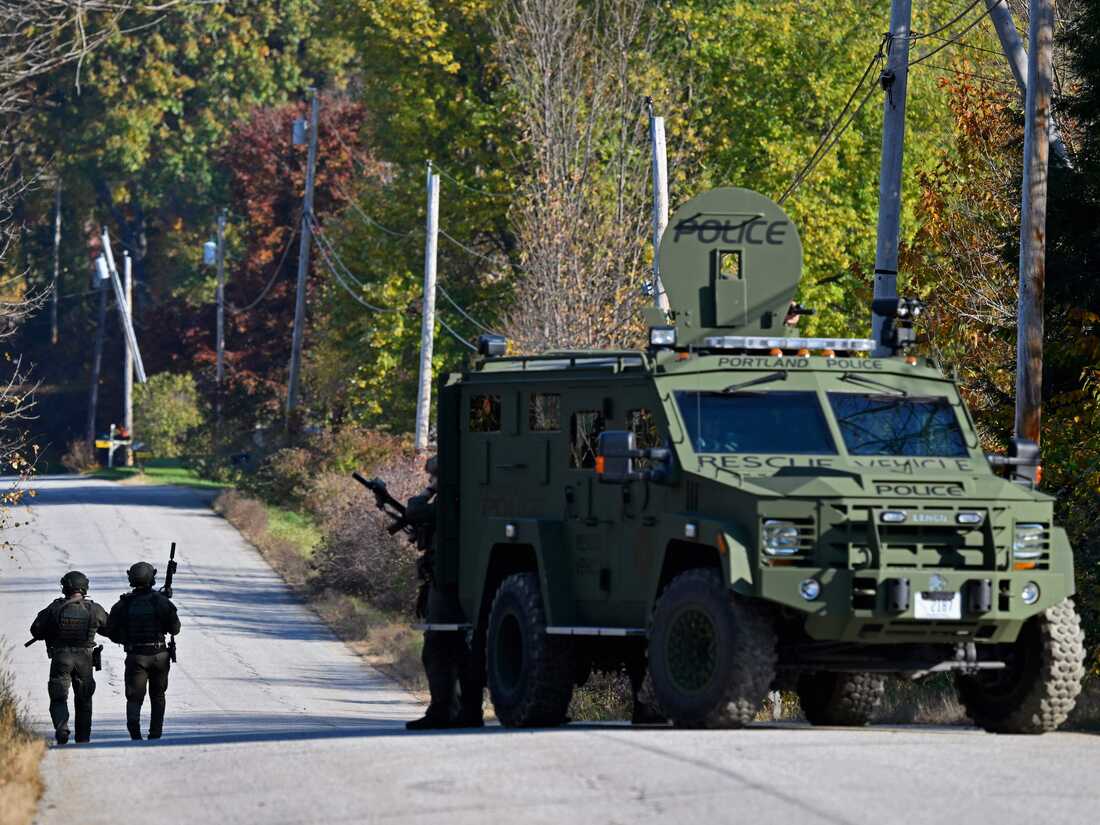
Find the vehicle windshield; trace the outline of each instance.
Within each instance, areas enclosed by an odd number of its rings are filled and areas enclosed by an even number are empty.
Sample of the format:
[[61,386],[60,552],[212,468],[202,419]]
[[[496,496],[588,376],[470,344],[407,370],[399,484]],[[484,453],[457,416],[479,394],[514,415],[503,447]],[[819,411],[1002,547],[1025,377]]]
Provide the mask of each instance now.
[[862,456],[966,457],[968,453],[963,434],[948,399],[944,397],[908,397],[840,392],[828,392],[828,398],[849,454]]
[[692,448],[698,453],[815,454],[835,455],[837,451],[816,393],[792,391],[715,393],[711,392],[677,391],[675,396],[687,429]]

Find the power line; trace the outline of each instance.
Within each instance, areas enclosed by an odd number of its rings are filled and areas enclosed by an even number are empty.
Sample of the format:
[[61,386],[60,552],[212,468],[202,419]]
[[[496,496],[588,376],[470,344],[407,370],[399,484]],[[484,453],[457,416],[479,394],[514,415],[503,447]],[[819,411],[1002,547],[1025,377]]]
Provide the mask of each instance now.
[[929,32],[915,32],[910,35],[910,40],[913,41],[928,37],[932,37],[952,27],[983,0],[973,0],[963,11],[947,22]]
[[[440,227],[439,233],[453,244],[470,255],[497,266],[501,265],[500,261],[489,257],[473,249],[455,238]],[[507,265],[517,270],[531,274],[530,270],[520,265],[508,260]]]
[[417,234],[422,230],[418,228],[405,232],[401,232],[392,229],[384,225],[369,215],[360,207],[355,199],[350,197],[338,186],[334,184],[333,188],[345,198],[364,223],[371,227],[375,228],[388,234],[396,238],[403,239],[410,237]]
[[491,335],[499,335],[472,316],[454,300],[443,286],[437,284],[437,289],[443,296],[460,315],[472,324],[484,332]]
[[884,57],[884,49],[890,38],[888,34],[883,39],[876,54],[871,58],[840,112],[822,138],[811,157],[797,173],[779,198],[777,202],[782,205],[792,192],[809,176],[820,161],[833,147],[866,103],[875,89],[873,85],[849,117],[845,118],[857,96],[864,87],[874,67]]
[[914,59],[909,64],[910,67],[920,64],[940,51],[957,42],[990,13],[992,7],[986,7],[988,8],[975,18],[965,27],[939,45]]
[[315,220],[311,220],[318,242],[318,248],[328,267],[339,284],[359,303],[372,311],[386,313],[399,313],[400,309],[377,306],[365,300],[353,289],[346,283],[340,273],[339,269],[343,270],[344,274],[362,290],[366,285],[359,281],[346,266],[334,249]]
[[477,346],[471,343],[457,332],[445,322],[438,312],[435,319],[441,326],[447,332],[466,347],[472,351],[477,351]]
[[1015,83],[1011,81],[1001,78],[996,78],[978,73],[970,72],[938,64],[924,63],[927,68],[950,72],[957,75],[979,79],[995,84],[1015,89]]
[[298,233],[299,218],[295,218],[291,230],[291,234],[286,243],[279,261],[271,277],[256,299],[244,307],[238,308],[226,301],[230,314],[235,315],[249,311],[263,301],[275,283],[279,276],[293,242]]
[[462,188],[474,193],[488,197],[505,199],[513,197],[511,193],[507,193],[493,192],[468,185],[449,173],[441,167],[437,163],[433,163],[433,168],[443,177],[449,180]]

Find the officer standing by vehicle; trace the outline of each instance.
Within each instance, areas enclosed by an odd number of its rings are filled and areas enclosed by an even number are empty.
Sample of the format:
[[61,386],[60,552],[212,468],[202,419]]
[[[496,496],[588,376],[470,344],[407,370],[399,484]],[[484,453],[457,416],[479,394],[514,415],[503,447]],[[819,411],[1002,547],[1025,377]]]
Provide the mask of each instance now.
[[[478,664],[466,635],[460,630],[429,630],[425,631],[422,660],[430,690],[430,705],[423,718],[406,723],[408,730],[473,727],[483,726],[483,685],[478,673]],[[422,553],[417,566],[421,584],[416,614],[430,624],[457,624],[464,621],[456,596],[441,589],[433,580],[433,554],[436,531],[436,494],[437,458],[431,457],[424,466],[430,477],[429,486],[420,494],[409,499],[405,509],[405,521],[416,528],[416,544]]]
[[169,587],[163,592],[153,591],[157,569],[147,562],[137,562],[128,571],[128,579],[133,591],[120,597],[110,612],[107,635],[115,642],[123,645],[126,652],[125,677],[127,728],[132,740],[142,740],[140,724],[141,709],[148,689],[151,709],[148,739],[159,739],[162,733],[168,678],[172,656],[164,634],[177,635],[180,631],[180,624]]
[[30,629],[33,640],[44,639],[51,662],[48,689],[50,700],[50,713],[57,743],[62,745],[68,742],[70,735],[67,699],[71,684],[74,695],[76,742],[81,743],[90,741],[93,700],[95,685],[93,670],[98,668],[98,655],[102,648],[95,645],[95,633],[105,634],[108,617],[103,607],[86,597],[90,582],[82,572],[73,570],[60,579],[63,595],[38,614]]

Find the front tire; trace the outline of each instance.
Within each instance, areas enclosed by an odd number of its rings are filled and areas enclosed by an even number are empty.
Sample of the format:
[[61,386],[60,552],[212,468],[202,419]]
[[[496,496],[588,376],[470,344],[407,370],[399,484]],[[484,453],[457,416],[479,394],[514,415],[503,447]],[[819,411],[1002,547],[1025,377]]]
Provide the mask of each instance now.
[[486,646],[489,691],[496,715],[503,725],[513,727],[555,726],[564,723],[572,694],[576,673],[570,641],[547,635],[545,613],[537,575],[532,572],[508,576],[498,588],[489,616]]
[[803,712],[809,722],[814,725],[861,727],[868,724],[881,703],[885,692],[885,676],[872,673],[850,673],[817,672],[800,675],[797,690]]
[[974,676],[956,676],[956,686],[959,697],[969,716],[975,723],[989,732],[1017,734],[1040,734],[1056,730],[1068,717],[1074,707],[1084,676],[1084,636],[1073,603],[1067,599],[1028,620],[1014,643],[1002,647],[1007,666],[1004,670],[989,670]]
[[751,723],[760,708],[775,674],[776,638],[770,617],[750,603],[732,594],[715,570],[695,569],[678,575],[668,586],[657,602],[650,633],[649,662],[655,696],[662,713],[677,725],[687,727],[739,727]]

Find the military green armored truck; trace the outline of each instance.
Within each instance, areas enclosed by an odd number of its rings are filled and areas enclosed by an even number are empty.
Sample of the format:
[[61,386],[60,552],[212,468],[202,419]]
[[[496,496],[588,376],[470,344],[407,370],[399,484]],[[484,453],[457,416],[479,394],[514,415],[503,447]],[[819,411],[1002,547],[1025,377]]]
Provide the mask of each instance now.
[[931,359],[908,354],[919,301],[891,300],[882,340],[800,338],[794,302],[803,253],[796,228],[777,204],[752,191],[725,187],[694,198],[673,215],[660,247],[658,264],[673,312],[655,317],[647,350],[562,352],[507,357],[502,340],[486,336],[475,367],[443,378],[438,406],[439,489],[435,585],[456,594],[464,620],[432,628],[466,630],[480,653],[496,715],[507,726],[562,724],[572,692],[592,670],[647,656],[656,701],[669,720],[683,726],[747,725],[771,688],[796,689],[806,717],[814,724],[863,725],[875,712],[890,673],[912,678],[948,670],[973,721],[992,732],[1039,733],[1057,728],[1072,709],[1083,674],[1083,640],[1073,603],[1073,560],[1066,533],[1052,521],[1052,498],[1034,490],[1039,457],[1033,444],[1015,441],[1009,456],[987,457],[956,385]]

